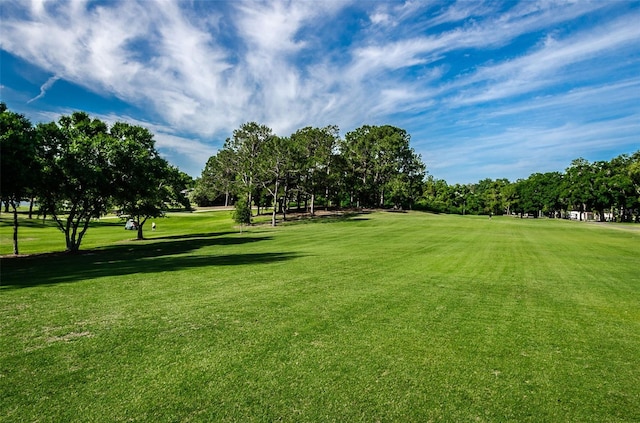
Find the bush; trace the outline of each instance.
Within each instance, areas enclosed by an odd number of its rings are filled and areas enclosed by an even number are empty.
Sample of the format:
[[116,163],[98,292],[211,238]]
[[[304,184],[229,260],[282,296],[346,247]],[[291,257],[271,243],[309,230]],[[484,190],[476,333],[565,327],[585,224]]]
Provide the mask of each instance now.
[[251,224],[251,208],[245,199],[239,199],[235,204],[235,209],[233,213],[233,217],[234,221],[242,226]]

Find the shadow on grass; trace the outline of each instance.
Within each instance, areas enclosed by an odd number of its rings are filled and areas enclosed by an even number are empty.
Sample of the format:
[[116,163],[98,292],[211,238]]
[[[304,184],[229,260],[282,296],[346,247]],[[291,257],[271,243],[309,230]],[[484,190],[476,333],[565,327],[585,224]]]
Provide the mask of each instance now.
[[[163,236],[155,237],[152,235],[147,240],[182,240],[200,238],[205,238],[218,237],[227,235],[238,234],[238,231],[226,231],[224,232],[219,232],[201,233],[195,234],[179,235]],[[153,232],[150,233],[153,234]]]
[[[19,228],[35,228],[54,227],[58,227],[55,221],[48,219],[43,221],[40,217],[40,219],[34,217],[33,219],[29,219],[23,218],[19,219],[18,224]],[[13,227],[13,217],[3,214],[2,218],[0,218],[0,225],[11,227]]]
[[[296,212],[288,213],[286,220],[282,220],[282,215],[277,215],[278,225],[288,225],[326,223],[341,222],[356,222],[370,220],[366,217],[362,217],[362,215],[371,213],[367,211],[339,211],[325,212],[321,210],[312,215],[306,212],[300,213]],[[270,224],[270,221],[261,223],[263,225]]]
[[[20,218],[18,222],[19,228],[37,228],[52,227],[57,228],[58,226],[56,222],[48,217],[45,221],[40,217],[33,216],[35,217],[32,219],[24,218]],[[124,231],[125,220],[115,220],[111,219],[109,220],[92,220],[90,223],[90,228],[97,227],[121,227]],[[13,227],[13,217],[5,214],[0,218],[0,225],[3,225]]]
[[299,254],[284,252],[271,252],[238,254],[200,255],[189,254],[203,247],[239,245],[271,240],[271,237],[225,237],[220,234],[189,235],[182,237],[169,237],[98,248],[81,252],[77,254],[54,253],[2,259],[2,276],[0,287],[4,289],[19,288],[76,282],[100,277],[176,271],[199,267],[267,264],[297,258]]

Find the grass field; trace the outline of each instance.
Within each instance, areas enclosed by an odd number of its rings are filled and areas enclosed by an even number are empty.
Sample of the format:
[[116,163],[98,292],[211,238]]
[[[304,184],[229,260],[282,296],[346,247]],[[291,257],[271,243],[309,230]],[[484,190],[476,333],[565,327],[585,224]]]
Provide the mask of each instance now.
[[[565,221],[379,212],[338,219],[327,218],[275,227],[259,226],[240,234],[226,212],[178,214],[159,220],[157,232],[147,231],[148,241],[131,241],[136,234],[124,231],[120,221],[104,219],[89,230],[80,255],[53,254],[1,259],[0,312],[0,421],[182,422],[207,421],[359,421],[640,422],[640,230]],[[25,220],[21,232],[21,253],[40,253],[64,248],[64,236],[54,228]],[[0,254],[11,253],[10,215],[2,215]]]

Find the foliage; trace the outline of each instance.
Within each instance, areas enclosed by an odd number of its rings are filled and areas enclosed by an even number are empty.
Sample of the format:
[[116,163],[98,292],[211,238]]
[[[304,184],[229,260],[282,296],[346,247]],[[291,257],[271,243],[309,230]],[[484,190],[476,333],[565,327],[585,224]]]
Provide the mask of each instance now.
[[258,188],[261,184],[258,173],[259,163],[261,156],[261,150],[265,142],[273,136],[272,130],[266,126],[258,124],[254,122],[250,122],[244,124],[238,129],[233,132],[233,136],[225,142],[224,150],[229,150],[232,154],[229,155],[229,159],[232,160],[234,172],[240,182],[238,192],[245,195],[247,199],[247,204],[250,206]]
[[[347,133],[340,147],[340,151],[345,157],[347,169],[347,179],[351,181],[352,190],[350,194],[351,202],[355,201],[355,205],[369,207],[384,207],[386,203],[386,196],[392,188],[396,198],[396,205],[404,199],[410,200],[411,185],[417,180],[421,181],[424,176],[424,167],[419,156],[409,147],[410,137],[405,130],[387,125],[381,127],[365,125],[351,132]],[[399,189],[399,184],[407,185],[403,189]]]
[[630,156],[622,155],[608,161],[589,162],[582,158],[574,160],[564,173],[560,172],[534,173],[527,178],[513,182],[503,179],[494,180],[485,179],[473,184],[461,184],[449,185],[443,180],[438,180],[429,175],[424,181],[422,194],[418,201],[418,206],[422,209],[437,212],[467,214],[509,214],[516,213],[521,216],[542,217],[567,217],[570,210],[579,211],[581,220],[586,212],[595,212],[600,220],[615,219],[622,221],[640,221],[640,194],[639,173],[640,151]]
[[97,119],[91,119],[86,113],[76,112],[69,116],[62,116],[57,123],[38,124],[37,131],[43,166],[43,176],[37,187],[41,206],[41,212],[51,216],[65,236],[67,252],[77,252],[92,219],[98,218],[107,212],[114,189],[113,179],[115,169],[110,164],[111,154],[115,146],[115,140],[109,136],[106,124]]
[[188,209],[190,205],[185,193],[192,184],[192,179],[160,157],[154,146],[153,135],[146,129],[124,123],[116,123],[110,128],[98,119],[91,119],[86,113],[76,112],[69,116],[62,116],[58,122],[39,123],[34,130],[27,119],[10,111],[1,104],[2,130],[0,135],[2,150],[2,185],[1,198],[7,204],[13,204],[15,214],[14,251],[17,255],[17,205],[28,193],[29,199],[38,198],[41,215],[51,217],[65,236],[65,245],[68,252],[77,252],[92,220],[101,217],[114,205],[138,222],[138,239],[143,237],[142,227],[148,218],[161,216],[168,205],[175,204]]
[[234,164],[235,161],[234,154],[230,149],[222,149],[215,155],[209,158],[202,172],[201,177],[197,180],[193,194],[194,201],[200,206],[207,206],[215,204],[220,197],[224,195],[224,206],[228,206],[237,186],[236,180],[237,174]]
[[14,255],[19,255],[18,236],[18,220],[17,209],[19,204],[28,194],[32,194],[34,185],[41,177],[39,163],[37,157],[36,142],[31,122],[22,115],[9,111],[5,103],[0,103],[0,199],[2,203],[12,206],[14,216],[13,225],[13,251]]
[[278,209],[277,205],[287,201],[288,196],[287,187],[287,179],[294,172],[297,155],[296,144],[292,143],[290,139],[276,136],[273,136],[264,141],[258,163],[258,172],[262,187],[272,196],[272,226],[276,226],[276,213]]
[[335,183],[337,178],[335,176],[336,163],[335,159],[339,142],[339,130],[337,126],[329,126],[322,128],[306,127],[297,131],[291,135],[291,142],[297,146],[300,155],[299,190],[310,197],[310,214],[315,214],[316,197],[324,195],[325,206],[328,207],[330,200],[330,191],[336,191]]
[[242,125],[225,144],[224,148],[211,157],[197,182],[194,195],[202,203],[212,202],[224,192],[226,204],[231,193],[238,198],[245,196],[249,203],[257,205],[259,214],[261,204],[272,204],[272,225],[276,222],[276,209],[286,218],[286,211],[292,201],[304,201],[306,210],[314,214],[319,197],[327,209],[332,204],[345,204],[361,207],[403,207],[411,208],[421,193],[425,170],[420,156],[409,146],[410,136],[402,129],[390,126],[364,126],[346,135],[345,141],[340,140],[337,126],[329,126],[322,128],[306,127],[297,131],[289,137],[278,137],[266,126],[251,122]]
[[172,185],[177,184],[177,189],[183,188],[177,169],[171,167],[156,151],[152,134],[146,128],[118,122],[111,129],[110,134],[116,141],[111,157],[111,163],[113,167],[114,201],[122,213],[136,222],[138,240],[143,238],[143,228],[146,221],[150,218],[162,217],[167,209],[167,205],[177,194],[171,190]]
[[244,198],[241,198],[237,200],[234,207],[234,211],[232,216],[234,221],[241,226],[241,232],[244,225],[250,225],[252,216],[251,207],[248,203]]

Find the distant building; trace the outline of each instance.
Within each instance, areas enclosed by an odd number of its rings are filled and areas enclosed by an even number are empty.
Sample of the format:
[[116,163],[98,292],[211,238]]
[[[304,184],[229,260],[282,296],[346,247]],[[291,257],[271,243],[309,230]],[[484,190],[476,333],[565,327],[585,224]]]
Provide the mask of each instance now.
[[572,220],[588,221],[592,221],[595,220],[594,213],[590,212],[573,211],[569,211],[569,218]]

